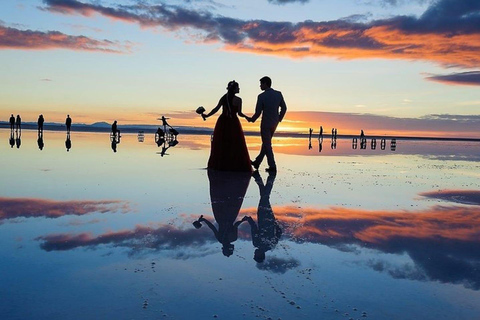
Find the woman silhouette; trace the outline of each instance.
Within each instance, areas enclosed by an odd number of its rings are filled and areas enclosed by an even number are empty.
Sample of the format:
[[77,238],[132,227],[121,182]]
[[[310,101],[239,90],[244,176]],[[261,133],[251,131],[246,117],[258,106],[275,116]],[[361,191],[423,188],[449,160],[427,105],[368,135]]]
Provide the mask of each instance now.
[[234,248],[233,242],[237,240],[238,236],[238,226],[247,219],[236,221],[239,212],[243,202],[243,199],[247,190],[251,176],[250,172],[225,172],[213,170],[208,170],[208,176],[210,183],[210,194],[212,210],[216,221],[218,225],[218,229],[209,221],[202,216],[198,220],[193,223],[196,228],[201,228],[201,222],[204,222],[213,232],[218,242],[222,244],[222,252],[227,257],[233,254]]
[[208,162],[208,168],[224,171],[239,171],[252,172],[250,158],[246,144],[243,130],[238,116],[245,117],[242,111],[242,99],[236,96],[239,91],[239,83],[232,81],[227,84],[227,93],[221,97],[216,107],[207,114],[201,114],[204,120],[216,113],[222,106],[222,113],[218,119],[214,130],[210,156]]

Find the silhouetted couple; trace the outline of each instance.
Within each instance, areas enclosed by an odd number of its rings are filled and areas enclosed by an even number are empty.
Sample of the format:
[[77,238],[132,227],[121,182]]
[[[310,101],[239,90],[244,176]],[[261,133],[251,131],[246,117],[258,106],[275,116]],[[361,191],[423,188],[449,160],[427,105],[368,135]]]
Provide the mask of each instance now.
[[[236,96],[240,89],[238,83],[234,81],[229,82],[227,86],[227,93],[221,97],[217,105],[212,111],[207,114],[201,114],[204,120],[214,114],[222,108],[222,113],[219,117],[215,126],[212,143],[210,157],[208,163],[208,168],[223,171],[242,171],[251,172],[253,167],[257,170],[266,155],[269,168],[265,169],[270,172],[276,172],[277,168],[274,157],[272,146],[272,139],[279,122],[283,120],[287,108],[281,92],[271,89],[272,80],[268,77],[262,77],[260,80],[260,87],[263,92],[258,97],[254,115],[251,117],[246,116],[242,111],[242,101],[240,97]],[[248,121],[254,123],[260,116],[262,115],[260,130],[262,141],[262,146],[260,152],[255,160],[251,161],[246,144],[244,133],[241,125],[238,116],[243,117]]]
[[251,236],[253,244],[256,249],[254,253],[254,260],[262,263],[265,259],[265,252],[274,248],[281,236],[282,231],[275,218],[273,212],[270,202],[270,196],[273,186],[276,174],[270,171],[265,185],[257,170],[254,172],[253,177],[259,188],[260,194],[260,199],[257,211],[257,222],[247,215],[240,220],[236,222],[237,217],[242,205],[243,201],[251,176],[249,172],[225,172],[214,170],[208,170],[208,176],[210,184],[210,193],[212,209],[215,219],[218,225],[218,229],[209,221],[202,216],[198,220],[193,223],[196,228],[201,228],[201,222],[205,223],[213,232],[218,242],[222,244],[222,252],[227,257],[233,254],[234,248],[234,243],[238,237],[238,228],[242,223],[246,221],[250,224],[251,230]]

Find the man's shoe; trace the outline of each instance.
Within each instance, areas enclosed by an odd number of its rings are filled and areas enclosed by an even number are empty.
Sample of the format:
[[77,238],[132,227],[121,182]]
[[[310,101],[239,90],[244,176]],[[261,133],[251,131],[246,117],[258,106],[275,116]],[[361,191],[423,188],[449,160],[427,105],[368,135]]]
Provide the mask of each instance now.
[[268,167],[270,168],[266,168],[265,171],[271,173],[275,173],[277,172],[277,168],[275,167]]
[[259,164],[257,162],[253,161],[251,161],[251,165],[256,169],[254,170],[258,170],[259,168]]

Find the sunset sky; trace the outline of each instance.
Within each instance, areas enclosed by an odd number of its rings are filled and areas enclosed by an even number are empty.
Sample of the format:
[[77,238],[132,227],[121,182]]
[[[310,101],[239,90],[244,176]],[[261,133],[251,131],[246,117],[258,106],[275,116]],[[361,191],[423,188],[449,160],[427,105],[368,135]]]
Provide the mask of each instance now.
[[[11,114],[21,114],[23,121],[35,121],[41,112],[47,122],[63,122],[67,113],[78,123],[111,122],[116,119],[121,124],[156,124],[158,116],[167,115],[173,125],[214,127],[214,118],[204,122],[194,111],[200,104],[210,111],[224,93],[227,81],[239,81],[244,113],[253,114],[261,76],[268,75],[273,79],[273,87],[283,92],[288,108],[287,116],[278,130],[303,132],[311,127],[317,131],[321,124],[327,132],[335,126],[341,134],[352,134],[364,129],[367,134],[389,134],[480,138],[480,0],[246,0],[242,1],[200,0],[159,1],[155,0],[10,0],[0,2],[0,120],[7,121]],[[250,125],[243,121],[245,130],[258,130],[258,124]]]

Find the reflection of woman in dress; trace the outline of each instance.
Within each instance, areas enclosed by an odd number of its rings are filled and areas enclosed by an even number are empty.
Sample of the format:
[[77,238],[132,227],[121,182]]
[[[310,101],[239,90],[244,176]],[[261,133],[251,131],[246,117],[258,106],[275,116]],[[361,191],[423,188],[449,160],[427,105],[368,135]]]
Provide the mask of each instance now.
[[247,219],[236,221],[237,217],[242,205],[244,197],[248,187],[251,176],[251,172],[225,172],[214,170],[208,170],[208,176],[210,183],[210,191],[211,205],[215,220],[218,225],[218,229],[209,221],[202,216],[198,220],[193,223],[196,228],[201,228],[201,222],[205,223],[213,232],[218,242],[222,244],[222,252],[227,257],[233,254],[234,248],[233,242],[237,240],[238,236],[238,226]]
[[225,171],[244,171],[251,172],[251,167],[250,158],[246,144],[244,133],[237,114],[242,117],[246,117],[242,112],[242,100],[235,95],[240,92],[238,82],[230,81],[227,87],[227,93],[221,97],[217,105],[212,111],[207,114],[202,114],[202,117],[205,119],[213,115],[222,107],[222,113],[218,119],[214,130],[210,156],[208,163],[208,168]]

